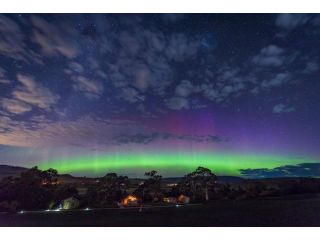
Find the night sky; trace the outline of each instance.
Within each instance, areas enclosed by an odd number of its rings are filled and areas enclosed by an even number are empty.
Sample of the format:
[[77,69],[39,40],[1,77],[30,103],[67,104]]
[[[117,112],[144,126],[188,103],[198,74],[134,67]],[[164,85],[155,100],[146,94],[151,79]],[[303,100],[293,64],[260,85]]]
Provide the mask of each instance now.
[[218,175],[237,175],[261,177],[277,175],[320,176],[320,78],[320,15],[290,14],[139,14],[43,14],[39,15],[21,14],[0,15],[0,164],[46,168],[52,167],[63,173],[70,173],[74,175],[99,176],[112,171],[134,177],[142,176],[146,170],[157,169],[164,176],[181,176],[200,165],[209,168]]

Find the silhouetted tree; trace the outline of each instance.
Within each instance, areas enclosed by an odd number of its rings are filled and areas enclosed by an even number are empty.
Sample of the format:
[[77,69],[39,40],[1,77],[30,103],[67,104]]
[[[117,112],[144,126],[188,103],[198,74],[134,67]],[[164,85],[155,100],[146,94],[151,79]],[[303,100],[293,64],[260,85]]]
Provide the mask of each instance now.
[[103,197],[102,202],[112,203],[115,201],[119,201],[125,194],[129,184],[129,180],[127,176],[119,176],[115,173],[108,173],[103,177],[99,179],[98,191],[100,196]]
[[208,202],[209,198],[209,189],[213,187],[216,184],[217,180],[217,176],[213,173],[212,173],[210,169],[199,166],[195,171],[188,174],[184,177],[180,186],[182,190],[182,191],[186,191],[192,194],[192,195],[194,199],[198,191],[204,191],[205,195],[205,198]]
[[57,170],[50,168],[48,170],[42,171],[41,176],[43,185],[44,184],[49,184],[47,185],[57,184],[58,180],[58,174]]
[[156,196],[161,194],[161,183],[162,177],[157,171],[153,170],[149,172],[144,173],[146,174],[144,175],[148,177],[138,188],[134,193],[136,195],[145,201],[153,200]]
[[0,199],[9,203],[14,203],[18,208],[29,209],[40,209],[47,208],[50,202],[54,197],[54,192],[56,188],[49,185],[43,185],[44,181],[48,181],[52,182],[57,175],[57,171],[53,169],[45,171],[38,170],[38,167],[34,167],[20,174],[20,177],[14,178],[10,177],[2,180],[0,183]]

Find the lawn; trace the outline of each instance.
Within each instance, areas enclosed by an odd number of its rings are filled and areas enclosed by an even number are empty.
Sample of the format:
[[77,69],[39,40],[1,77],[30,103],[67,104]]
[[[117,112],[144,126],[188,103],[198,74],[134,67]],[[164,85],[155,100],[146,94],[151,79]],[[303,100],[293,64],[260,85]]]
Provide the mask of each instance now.
[[133,209],[113,209],[70,211],[12,214],[0,214],[0,225],[3,226],[320,226],[320,198],[316,197],[310,198],[300,198],[282,199],[246,200],[232,201],[234,200],[220,200],[201,205],[182,206],[178,207],[174,206],[165,208],[147,208],[140,212],[139,208]]

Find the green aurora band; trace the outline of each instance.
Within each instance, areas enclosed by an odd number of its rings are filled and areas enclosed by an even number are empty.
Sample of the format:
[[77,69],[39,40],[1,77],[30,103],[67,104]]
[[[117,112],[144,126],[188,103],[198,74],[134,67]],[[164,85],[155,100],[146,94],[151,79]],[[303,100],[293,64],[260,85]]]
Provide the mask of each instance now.
[[219,175],[225,175],[240,176],[240,169],[273,168],[285,165],[290,165],[308,162],[314,162],[314,159],[299,158],[299,157],[267,155],[259,155],[253,154],[249,155],[243,154],[236,154],[192,152],[189,153],[186,152],[182,153],[119,153],[96,155],[67,158],[55,159],[48,162],[39,164],[40,169],[55,168],[61,173],[71,173],[79,176],[84,174],[89,176],[102,176],[109,172],[115,172],[121,174],[126,174],[130,176],[143,176],[144,171],[156,170],[166,177],[181,176],[195,169],[199,166],[207,167],[215,173]]

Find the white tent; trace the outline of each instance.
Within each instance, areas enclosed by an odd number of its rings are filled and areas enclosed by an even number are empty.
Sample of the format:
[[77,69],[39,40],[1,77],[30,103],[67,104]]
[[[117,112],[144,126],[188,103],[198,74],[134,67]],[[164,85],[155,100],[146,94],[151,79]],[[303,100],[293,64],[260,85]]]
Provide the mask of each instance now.
[[69,198],[63,200],[62,203],[62,209],[66,209],[64,210],[70,209],[74,209],[79,207],[80,203],[80,202],[77,198],[73,197],[69,197]]

